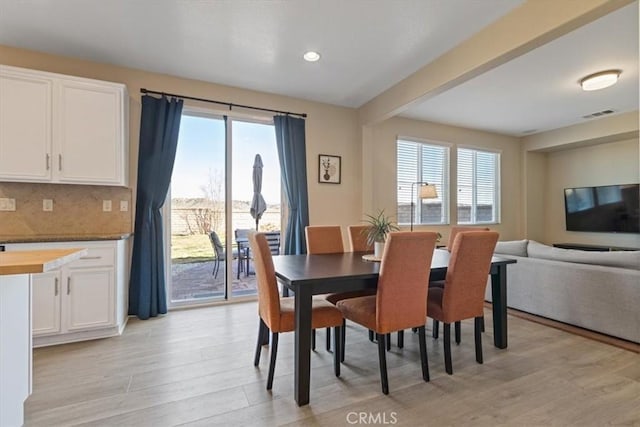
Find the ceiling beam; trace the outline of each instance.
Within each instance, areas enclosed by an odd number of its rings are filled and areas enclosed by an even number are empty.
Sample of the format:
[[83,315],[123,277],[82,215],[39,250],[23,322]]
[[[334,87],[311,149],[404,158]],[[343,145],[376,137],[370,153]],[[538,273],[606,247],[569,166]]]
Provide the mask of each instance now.
[[635,0],[528,0],[523,4],[442,55],[416,72],[361,106],[358,111],[361,125],[372,125],[401,113],[407,109],[526,53],[633,2]]

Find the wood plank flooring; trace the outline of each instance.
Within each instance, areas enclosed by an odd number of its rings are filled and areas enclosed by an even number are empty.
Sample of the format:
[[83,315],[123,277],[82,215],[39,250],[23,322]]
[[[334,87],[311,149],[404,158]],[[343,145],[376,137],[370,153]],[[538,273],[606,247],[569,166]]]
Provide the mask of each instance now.
[[318,349],[312,356],[311,404],[299,409],[293,398],[293,333],[281,335],[273,391],[265,391],[269,350],[264,347],[260,367],[253,367],[253,353],[258,327],[256,302],[250,302],[171,312],[168,316],[145,321],[131,319],[122,337],[36,349],[34,353],[34,391],[26,403],[26,426],[177,426],[267,426],[432,425],[516,426],[525,425],[640,425],[640,354],[509,315],[509,349],[500,351],[493,346],[490,311],[486,309],[487,331],[483,335],[484,365],[475,363],[472,322],[463,322],[461,345],[452,347],[454,376],[444,372],[442,338],[433,341],[429,321],[427,341],[431,382],[425,383],[421,378],[417,335],[405,332],[405,348],[399,350],[395,344],[387,355],[390,395],[381,394],[376,345],[368,342],[366,330],[350,322],[347,332],[347,352],[340,379],[333,376],[332,357],[324,348],[324,332],[318,332]]

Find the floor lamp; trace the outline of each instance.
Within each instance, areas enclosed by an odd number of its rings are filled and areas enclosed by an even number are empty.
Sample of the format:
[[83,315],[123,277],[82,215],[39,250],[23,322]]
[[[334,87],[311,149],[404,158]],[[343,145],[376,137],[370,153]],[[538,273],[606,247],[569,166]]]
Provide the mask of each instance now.
[[415,208],[414,200],[413,196],[414,192],[413,193],[414,186],[419,185],[417,194],[420,199],[434,199],[438,197],[437,193],[436,186],[432,184],[428,184],[427,182],[413,182],[411,188],[411,226],[410,230],[413,231],[414,208]]

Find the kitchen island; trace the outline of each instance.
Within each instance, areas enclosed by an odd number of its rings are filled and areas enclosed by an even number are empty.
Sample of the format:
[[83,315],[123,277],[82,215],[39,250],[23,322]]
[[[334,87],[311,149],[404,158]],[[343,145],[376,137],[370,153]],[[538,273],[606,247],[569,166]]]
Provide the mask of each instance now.
[[85,255],[87,250],[79,249],[61,249],[0,252],[0,426],[21,426],[24,421],[24,401],[31,394],[32,374],[31,289],[31,274],[46,272],[60,267]]

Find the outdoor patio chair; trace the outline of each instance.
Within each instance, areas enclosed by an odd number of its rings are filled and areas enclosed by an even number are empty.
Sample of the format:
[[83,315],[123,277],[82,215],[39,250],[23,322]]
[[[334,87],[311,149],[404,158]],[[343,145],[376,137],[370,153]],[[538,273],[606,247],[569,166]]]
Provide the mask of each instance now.
[[219,269],[220,261],[224,261],[226,257],[225,250],[224,246],[222,244],[218,235],[214,230],[209,233],[209,238],[213,249],[215,258],[214,259],[214,265],[212,274],[216,279]]
[[272,231],[268,232],[263,232],[266,239],[272,255],[280,255],[280,231]]
[[251,229],[235,229],[235,238],[237,246],[238,257],[238,264],[237,279],[239,279],[241,271],[245,271],[245,275],[248,276],[249,274],[249,259],[250,255],[249,252],[250,250],[248,236]]

